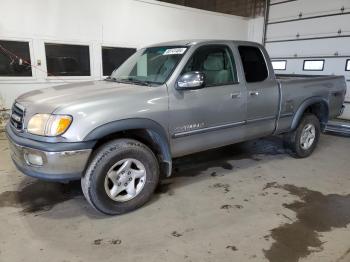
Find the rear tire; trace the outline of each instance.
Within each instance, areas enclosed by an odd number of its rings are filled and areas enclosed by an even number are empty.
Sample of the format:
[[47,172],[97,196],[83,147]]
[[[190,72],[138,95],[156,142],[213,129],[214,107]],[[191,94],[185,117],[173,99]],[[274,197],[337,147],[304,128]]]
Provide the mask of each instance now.
[[301,120],[296,130],[290,133],[285,136],[285,144],[291,151],[291,155],[296,158],[305,158],[311,155],[315,149],[318,143],[320,136],[321,131],[319,119],[313,114],[305,114]]
[[117,215],[132,211],[142,206],[151,198],[159,180],[159,167],[157,159],[152,151],[145,145],[133,139],[118,139],[101,146],[95,154],[88,167],[84,177],[81,179],[82,190],[87,201],[97,210],[102,213],[109,215]]

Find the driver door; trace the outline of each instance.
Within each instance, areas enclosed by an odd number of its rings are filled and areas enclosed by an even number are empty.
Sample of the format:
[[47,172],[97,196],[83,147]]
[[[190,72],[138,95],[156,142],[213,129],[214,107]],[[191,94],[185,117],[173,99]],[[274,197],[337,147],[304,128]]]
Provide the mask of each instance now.
[[181,75],[194,71],[199,71],[205,74],[205,87],[194,90],[178,90],[175,88],[169,88],[169,109],[170,119],[169,130],[171,137],[171,142],[172,154],[176,157],[225,145],[243,140],[245,133],[246,107],[246,93],[244,85],[238,82],[236,66],[232,52],[232,48],[227,45],[206,45],[197,48],[183,69]]

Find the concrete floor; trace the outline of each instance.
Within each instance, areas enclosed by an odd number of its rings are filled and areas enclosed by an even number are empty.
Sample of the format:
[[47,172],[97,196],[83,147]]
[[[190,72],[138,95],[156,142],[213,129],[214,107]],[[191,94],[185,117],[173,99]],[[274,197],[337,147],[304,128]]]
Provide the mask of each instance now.
[[84,200],[77,182],[66,185],[41,182],[22,175],[15,169],[10,160],[7,142],[2,132],[0,141],[0,261],[46,261],[70,261],[269,261],[273,262],[312,261],[341,262],[350,261],[350,231],[348,227],[350,220],[350,139],[323,135],[315,153],[308,159],[296,160],[286,154],[279,139],[271,138],[210,151],[177,160],[175,164],[175,176],[163,182],[151,202],[137,211],[119,217],[109,217],[97,214]]

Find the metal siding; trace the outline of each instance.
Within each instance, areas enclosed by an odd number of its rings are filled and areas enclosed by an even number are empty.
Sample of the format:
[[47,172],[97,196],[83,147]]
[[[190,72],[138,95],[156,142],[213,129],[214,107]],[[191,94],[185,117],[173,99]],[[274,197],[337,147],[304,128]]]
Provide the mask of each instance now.
[[324,0],[296,0],[298,1],[289,2],[281,4],[275,5],[270,5],[269,16],[269,22],[273,22],[277,21],[290,19],[299,18],[299,14],[302,13],[302,17],[308,17],[322,14],[323,15],[331,13],[336,13],[341,12],[341,8],[350,9],[350,0],[334,0],[330,1]]
[[[267,31],[267,41],[273,40],[288,39],[297,39],[296,35],[299,34],[299,38],[319,37],[328,36],[338,36],[349,34],[350,30],[350,14],[334,16],[303,20],[286,23],[270,24]],[[338,30],[342,30],[340,34],[338,34]],[[287,27],[289,30],[285,31]]]
[[[312,40],[296,41],[284,42],[270,43],[266,43],[266,47],[271,57],[291,57],[298,56],[300,57],[333,56],[337,53],[338,57],[340,55],[348,57],[350,56],[350,37],[348,38],[340,38],[320,39]],[[344,74],[344,70],[338,73]],[[345,64],[343,68],[345,70]]]
[[[347,82],[347,107],[344,114],[347,119],[350,119],[350,72],[345,70],[346,62],[350,57],[350,0],[299,0],[293,1],[271,0],[270,2],[266,32],[265,46],[272,59],[281,60],[287,60],[287,66],[286,70],[276,70],[276,73],[287,74],[302,74],[325,75],[329,74],[340,75],[345,75]],[[325,59],[324,71],[303,71],[303,62],[310,59]],[[309,40],[302,40],[306,38]]]

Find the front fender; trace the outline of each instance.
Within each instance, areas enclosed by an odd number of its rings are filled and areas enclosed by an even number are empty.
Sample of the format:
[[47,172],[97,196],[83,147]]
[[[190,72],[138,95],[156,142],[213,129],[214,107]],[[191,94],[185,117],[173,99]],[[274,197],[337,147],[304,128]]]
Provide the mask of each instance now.
[[141,118],[134,118],[132,119],[127,119],[114,121],[103,125],[96,128],[89,133],[84,139],[84,141],[96,141],[105,137],[122,131],[135,130],[139,129],[146,130],[150,135],[152,139],[158,146],[161,152],[162,157],[162,161],[167,165],[166,172],[167,176],[171,176],[172,166],[172,160],[169,142],[168,135],[162,126],[153,120]]

